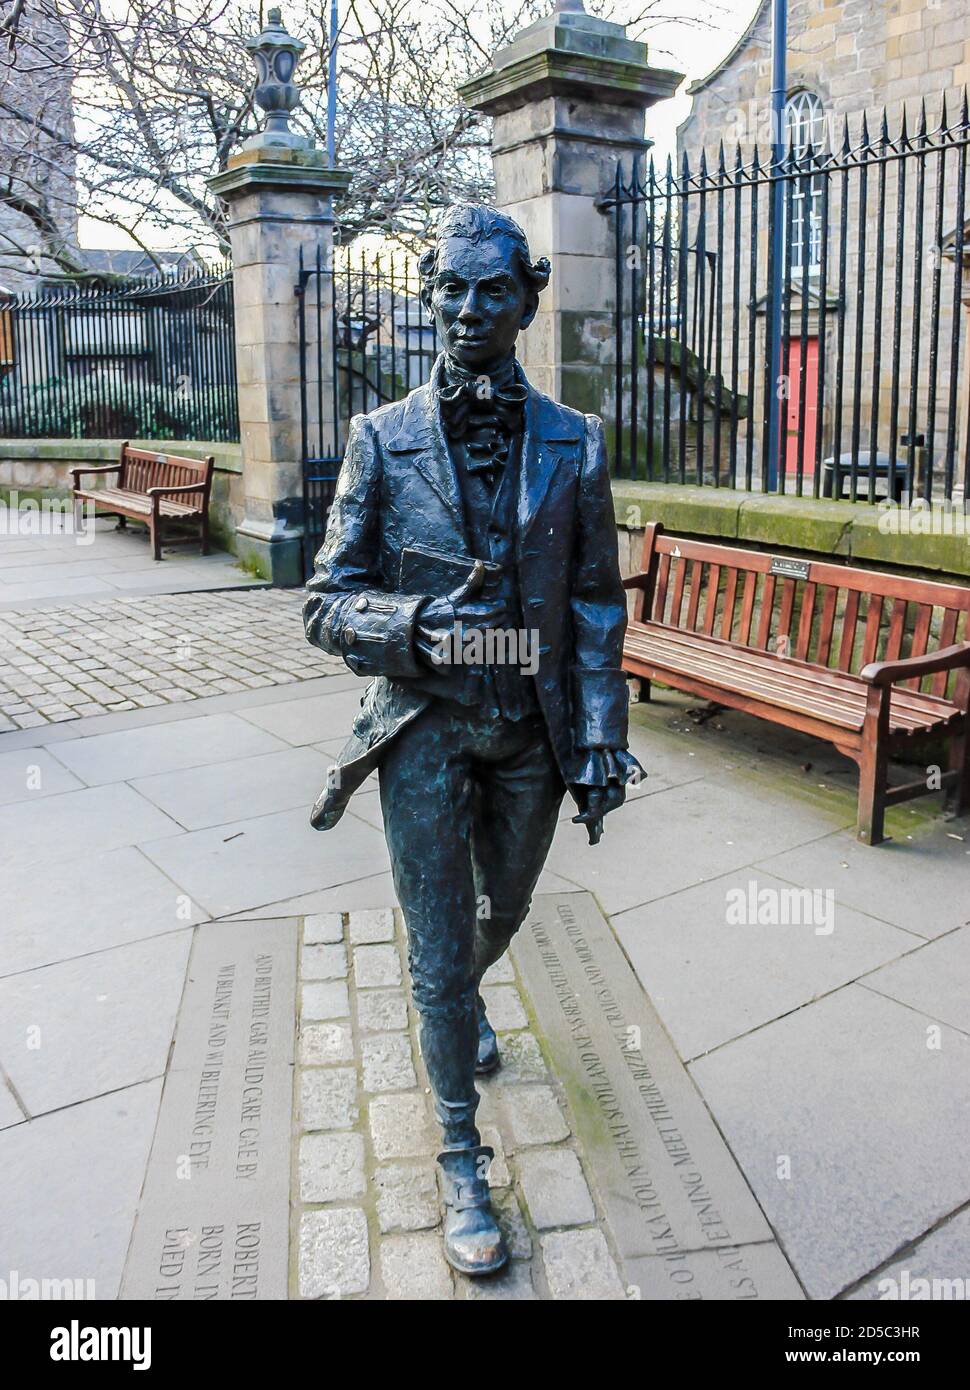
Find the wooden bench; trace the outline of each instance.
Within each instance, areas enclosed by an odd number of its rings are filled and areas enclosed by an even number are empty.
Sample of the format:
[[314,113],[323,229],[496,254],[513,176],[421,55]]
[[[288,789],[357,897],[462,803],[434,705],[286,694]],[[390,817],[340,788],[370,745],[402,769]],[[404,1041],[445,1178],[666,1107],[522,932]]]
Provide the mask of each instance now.
[[[651,680],[827,740],[860,765],[858,837],[874,845],[884,840],[884,808],[940,788],[951,791],[957,814],[970,807],[970,588],[817,562],[799,560],[666,535],[658,522],[646,527],[641,573],[624,582],[637,593],[624,645],[624,670],[641,680],[641,694],[648,699]],[[949,741],[949,766],[941,775],[890,787],[887,776],[888,758],[918,737],[944,735]]]
[[[161,560],[161,521],[199,523],[202,554],[209,554],[209,534],[208,513],[214,462],[213,456],[200,460],[137,449],[124,442],[121,446],[118,464],[71,469],[76,524],[80,525],[81,506],[85,502],[94,503],[95,515],[117,515],[123,528],[128,517],[148,524],[154,560]],[[81,488],[80,479],[83,475],[117,473],[117,485],[91,489]],[[169,537],[166,544],[190,542],[194,537]]]

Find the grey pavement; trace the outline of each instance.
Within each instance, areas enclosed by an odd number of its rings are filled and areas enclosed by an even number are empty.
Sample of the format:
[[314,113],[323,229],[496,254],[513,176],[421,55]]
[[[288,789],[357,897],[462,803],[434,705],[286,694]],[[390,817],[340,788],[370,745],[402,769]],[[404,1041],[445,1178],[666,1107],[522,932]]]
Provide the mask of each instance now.
[[[521,969],[502,962],[489,989],[506,1066],[484,1089],[483,1121],[500,1150],[493,1175],[517,1258],[504,1280],[482,1287],[451,1275],[441,1257],[429,1113],[374,782],[364,787],[335,831],[313,833],[306,814],[356,711],[363,684],[301,643],[297,595],[250,592],[152,595],[164,622],[184,603],[200,604],[188,666],[233,658],[218,604],[233,604],[235,635],[249,634],[252,663],[294,678],[17,728],[0,735],[0,1072],[0,1274],[94,1279],[101,1298],[121,1289],[163,1095],[173,1085],[172,1040],[201,1026],[191,963],[215,930],[290,940],[298,1009],[291,1019],[293,1088],[288,1280],[292,1297],[571,1298],[669,1297],[670,1253],[624,1253],[581,1095],[560,1071],[553,1019]],[[775,1296],[875,1298],[900,1279],[955,1280],[970,1277],[970,1011],[970,823],[945,819],[931,799],[890,812],[890,843],[872,850],[853,841],[855,770],[826,747],[730,713],[697,725],[687,699],[657,690],[654,703],[631,710],[631,744],[650,775],[592,850],[565,809],[540,887],[544,902],[594,902],[607,916],[632,1009],[638,996],[663,1073],[690,1114],[710,1113],[704,1148],[716,1173],[739,1172],[725,1187],[729,1206],[743,1206],[747,1271]],[[52,657],[75,625],[129,623],[128,597],[75,592],[17,608],[17,620]],[[694,1252],[699,1290],[718,1298],[729,1256],[723,1248]]]

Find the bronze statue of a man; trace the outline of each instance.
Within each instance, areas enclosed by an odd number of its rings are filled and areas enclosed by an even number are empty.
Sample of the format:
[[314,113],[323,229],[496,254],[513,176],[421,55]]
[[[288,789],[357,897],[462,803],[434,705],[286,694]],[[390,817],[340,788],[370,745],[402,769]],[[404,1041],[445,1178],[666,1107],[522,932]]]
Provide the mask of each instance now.
[[479,991],[482,975],[501,956],[524,919],[568,788],[595,845],[604,815],[619,806],[640,766],[626,750],[628,702],[620,658],[626,619],[602,422],[552,401],[529,385],[513,353],[517,334],[532,322],[551,270],[547,259],[532,263],[525,234],[511,218],[485,205],[458,205],[443,213],[433,248],[421,258],[422,298],[445,344],[428,385],[351,423],[345,459],[304,609],[307,638],[371,680],[335,778],[314,807],[311,820],[321,830],[336,825],[349,798],[376,765],[395,888],[407,926],[414,1003],[420,1016],[421,1047],[444,1137],[442,1154],[446,1256],[454,1267],[470,1275],[492,1272],[508,1255],[490,1207],[486,1168],[493,1153],[479,1142],[475,1075],[499,1066],[499,1051]]

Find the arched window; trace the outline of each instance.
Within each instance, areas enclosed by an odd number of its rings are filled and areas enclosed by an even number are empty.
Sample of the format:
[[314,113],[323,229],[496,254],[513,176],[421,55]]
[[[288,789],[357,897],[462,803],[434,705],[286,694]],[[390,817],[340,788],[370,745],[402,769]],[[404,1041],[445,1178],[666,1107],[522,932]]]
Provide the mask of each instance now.
[[[817,273],[820,265],[822,233],[821,215],[822,195],[822,176],[809,174],[794,181],[792,188],[791,213],[791,268],[793,278],[803,275],[807,265],[809,274]],[[785,144],[790,147],[795,161],[804,160],[809,153],[817,155],[824,149],[826,137],[824,105],[816,94],[804,90],[791,95],[785,107]]]

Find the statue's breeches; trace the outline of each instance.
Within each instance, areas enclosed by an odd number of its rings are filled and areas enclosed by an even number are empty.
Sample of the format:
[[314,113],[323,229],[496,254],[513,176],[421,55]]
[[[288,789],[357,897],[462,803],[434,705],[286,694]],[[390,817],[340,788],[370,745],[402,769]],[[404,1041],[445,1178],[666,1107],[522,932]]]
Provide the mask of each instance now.
[[380,765],[381,802],[396,892],[407,926],[413,997],[421,1019],[421,1045],[447,1147],[478,1143],[474,1120],[478,1100],[474,1079],[478,1034],[476,995],[482,974],[501,955],[528,912],[531,895],[549,850],[565,788],[541,716],[513,722],[438,699],[393,740]]

